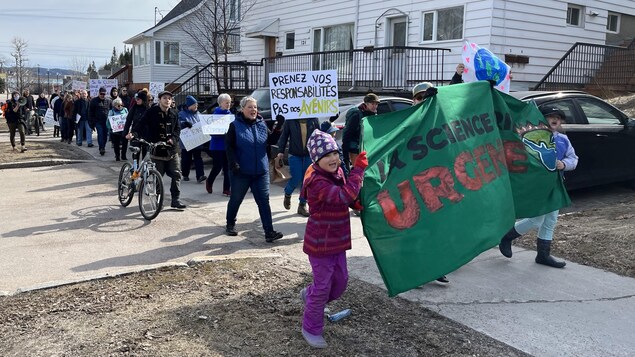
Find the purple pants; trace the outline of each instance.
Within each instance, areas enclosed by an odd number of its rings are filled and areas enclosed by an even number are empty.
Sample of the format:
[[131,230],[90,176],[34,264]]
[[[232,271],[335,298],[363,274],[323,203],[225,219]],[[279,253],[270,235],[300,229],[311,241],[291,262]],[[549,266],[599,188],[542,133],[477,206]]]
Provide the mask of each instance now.
[[321,257],[309,256],[309,260],[312,267],[313,277],[313,283],[307,287],[306,302],[303,321],[303,328],[308,332],[314,335],[322,335],[324,324],[324,309],[327,303],[337,299],[342,295],[346,288],[348,280],[348,275],[346,257],[346,252],[342,252],[337,254]]

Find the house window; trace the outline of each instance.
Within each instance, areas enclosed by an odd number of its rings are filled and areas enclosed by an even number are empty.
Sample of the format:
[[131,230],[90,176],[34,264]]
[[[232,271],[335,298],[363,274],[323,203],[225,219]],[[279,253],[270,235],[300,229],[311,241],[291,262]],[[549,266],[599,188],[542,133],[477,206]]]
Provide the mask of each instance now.
[[179,42],[159,41],[155,41],[155,64],[179,65],[179,58],[180,54],[179,51]]
[[566,21],[568,25],[575,26],[581,26],[582,20],[581,22],[582,7],[575,5],[569,4],[567,10],[567,17]]
[[463,38],[464,6],[459,6],[450,8],[437,10],[423,13],[422,16],[422,41],[441,41],[458,40]]
[[293,50],[295,46],[295,32],[290,32],[292,33],[286,33],[285,49],[288,50]]
[[[320,28],[313,29],[313,52],[332,51],[344,51],[353,49],[353,40],[354,24],[344,24],[335,26]],[[328,69],[337,69],[340,71],[347,71],[352,62],[352,53],[347,53],[343,54],[329,54],[321,56],[315,55],[313,59],[313,70]]]
[[229,0],[229,17],[230,21],[237,22],[241,21],[241,1],[239,0]]
[[136,66],[146,65],[150,64],[149,46],[147,42],[145,42],[140,44],[134,45],[133,50],[133,65]]
[[608,15],[606,28],[608,32],[618,33],[619,31],[619,23],[620,17],[618,14],[610,13]]

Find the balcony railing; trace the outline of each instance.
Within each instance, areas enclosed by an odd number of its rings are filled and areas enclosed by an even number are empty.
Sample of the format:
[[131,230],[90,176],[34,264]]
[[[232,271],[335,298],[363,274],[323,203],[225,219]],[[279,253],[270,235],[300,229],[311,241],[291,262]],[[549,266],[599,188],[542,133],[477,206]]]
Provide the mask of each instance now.
[[336,70],[338,77],[338,87],[340,91],[365,91],[371,89],[375,91],[409,90],[417,83],[428,81],[440,86],[445,82],[444,73],[445,56],[449,49],[416,47],[385,47],[353,50],[320,52],[263,58],[260,62],[227,62],[211,63],[199,69],[191,70],[192,75],[180,84],[172,83],[168,86],[175,93],[175,99],[179,104],[185,101],[186,95],[205,96],[215,96],[222,92],[228,92],[234,95],[245,95],[260,87],[268,86],[268,73],[311,71],[316,70]]
[[132,83],[133,83],[132,72],[132,66],[128,65],[124,65],[124,66],[114,73],[107,78],[112,79],[117,79],[119,87],[126,86],[127,86]]

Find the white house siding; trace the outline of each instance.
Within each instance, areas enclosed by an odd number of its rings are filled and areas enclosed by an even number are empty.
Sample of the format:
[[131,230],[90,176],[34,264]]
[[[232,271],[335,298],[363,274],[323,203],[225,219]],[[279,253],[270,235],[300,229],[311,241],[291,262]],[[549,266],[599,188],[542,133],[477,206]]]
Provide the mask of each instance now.
[[[151,82],[162,82],[168,84],[176,80],[192,68],[199,64],[183,53],[186,48],[195,48],[191,43],[191,38],[180,29],[180,20],[169,25],[155,32],[152,40],[151,61],[152,65]],[[155,50],[154,41],[159,41],[179,42],[180,60],[180,65],[171,65],[155,64]],[[186,79],[188,78],[182,78],[179,82]]]
[[133,74],[132,76],[134,83],[146,83],[150,82],[150,65],[145,65],[141,66],[133,66]]
[[[524,65],[514,64],[512,68],[514,77],[512,89],[522,90],[531,87],[540,80],[557,62],[574,43],[581,42],[600,44],[605,44],[606,36],[606,25],[608,10],[620,13],[635,13],[635,1],[584,1],[576,0],[566,1],[546,0],[530,2],[513,0],[495,0],[495,8],[493,14],[492,39],[490,45],[490,50],[499,55],[510,54],[529,56],[529,63]],[[566,25],[567,7],[569,3],[584,7],[583,25],[579,27]],[[588,16],[591,10],[597,12],[599,16]]]

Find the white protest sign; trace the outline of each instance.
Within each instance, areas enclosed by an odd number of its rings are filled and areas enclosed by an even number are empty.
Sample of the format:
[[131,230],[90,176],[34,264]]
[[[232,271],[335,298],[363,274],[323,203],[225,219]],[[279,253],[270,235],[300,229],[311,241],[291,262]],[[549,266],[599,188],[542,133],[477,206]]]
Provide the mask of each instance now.
[[184,146],[187,151],[191,150],[209,141],[211,136],[203,134],[202,127],[203,122],[200,121],[194,124],[193,124],[192,128],[186,128],[181,130],[180,135],[180,139]]
[[81,121],[81,116],[80,114],[76,114],[75,121],[75,123],[79,123],[80,119]]
[[229,125],[236,117],[232,114],[227,114],[221,115],[215,114],[217,115],[200,115],[201,121],[203,123],[202,130],[203,134],[210,135],[222,135],[226,133],[229,129]]
[[293,72],[279,73],[269,73],[269,79],[272,119],[278,115],[282,115],[287,119],[291,119],[306,118],[324,116],[333,116],[339,112],[338,97],[337,72],[334,70],[326,70],[322,71]]
[[50,125],[55,125],[54,114],[53,109],[49,108],[48,108],[45,114],[44,119],[44,123]]
[[82,90],[86,89],[87,85],[87,83],[82,81],[73,80],[71,86],[72,90]]
[[121,114],[119,115],[109,116],[108,119],[109,120],[112,131],[114,133],[120,132],[124,130],[127,114]]
[[158,102],[158,93],[159,93],[164,90],[164,88],[165,84],[161,82],[150,82],[149,85],[149,93],[153,96],[155,104],[156,103]]
[[112,87],[117,88],[118,86],[118,79],[89,79],[89,90],[91,97],[97,97],[98,95],[99,88],[104,87],[109,94]]

